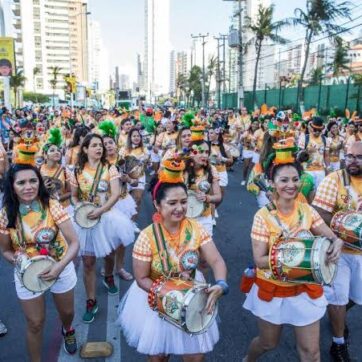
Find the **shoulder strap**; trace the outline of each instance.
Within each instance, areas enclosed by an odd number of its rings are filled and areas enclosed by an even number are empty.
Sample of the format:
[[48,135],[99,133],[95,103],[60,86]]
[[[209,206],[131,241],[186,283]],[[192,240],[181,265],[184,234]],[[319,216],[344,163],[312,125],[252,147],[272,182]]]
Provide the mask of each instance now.
[[60,165],[56,171],[53,176],[54,179],[58,179],[58,178],[60,175],[63,169],[64,168]]
[[327,141],[325,136],[323,135],[321,135],[322,140],[325,147],[326,147]]
[[305,137],[305,148],[306,150],[309,143],[310,138],[309,134],[306,134]]
[[100,180],[101,176],[103,172],[103,166],[100,162],[97,167],[96,173],[89,196],[90,203],[91,202],[93,202],[93,200],[97,192],[97,190]]
[[350,177],[345,169],[342,169],[342,173],[343,185],[345,187],[350,186]]
[[276,210],[276,207],[274,203],[272,202],[271,202],[267,204],[266,207],[269,212]]
[[162,268],[165,275],[169,274],[171,267],[170,268],[169,258],[166,246],[164,235],[162,231],[162,229],[159,223],[153,223],[152,227],[154,236],[156,243],[157,251],[159,255],[161,262]]

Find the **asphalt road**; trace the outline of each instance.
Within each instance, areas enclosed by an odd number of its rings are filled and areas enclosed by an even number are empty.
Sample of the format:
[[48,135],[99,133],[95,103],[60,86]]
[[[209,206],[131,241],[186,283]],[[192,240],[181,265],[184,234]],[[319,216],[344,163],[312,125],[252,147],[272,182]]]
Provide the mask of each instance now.
[[[241,307],[245,297],[239,290],[239,283],[242,272],[251,262],[250,232],[253,216],[257,210],[255,199],[240,186],[240,170],[230,174],[228,186],[224,201],[220,208],[218,222],[215,231],[214,239],[227,264],[229,274],[230,294],[221,300],[219,308],[221,337],[213,352],[207,356],[207,361],[218,362],[222,361],[233,362],[241,362],[251,340],[257,333],[256,319]],[[76,289],[76,317],[74,323],[77,333],[79,344],[89,341],[110,341],[114,347],[114,355],[105,361],[131,362],[146,361],[144,357],[128,346],[114,323],[119,297],[108,297],[98,277],[97,293],[100,309],[96,319],[91,325],[85,325],[80,319],[84,311],[85,297],[83,284],[81,279],[82,267],[77,263],[79,279]],[[6,336],[0,339],[0,362],[22,362],[27,361],[25,342],[25,321],[15,293],[12,268],[0,259],[0,317],[7,325],[9,332]],[[47,362],[60,361],[80,361],[79,356],[67,356],[62,349],[60,331],[61,326],[52,301],[51,295],[47,295],[47,312],[44,336],[43,361]],[[285,327],[279,347],[266,355],[259,361],[298,362],[292,327]],[[361,307],[355,307],[348,313],[348,323],[351,335],[350,353],[354,361],[362,361],[362,324]],[[322,320],[321,347],[323,361],[330,361],[328,351],[331,338],[327,317]],[[149,224],[152,207],[148,194],[144,199],[142,212],[139,223],[141,229]],[[130,284],[122,280],[119,284],[122,298]],[[126,266],[130,269],[131,249],[127,253],[127,261]],[[180,361],[180,358],[174,357],[171,361]],[[92,360],[101,362],[105,359]],[[102,262],[98,262],[99,270]]]

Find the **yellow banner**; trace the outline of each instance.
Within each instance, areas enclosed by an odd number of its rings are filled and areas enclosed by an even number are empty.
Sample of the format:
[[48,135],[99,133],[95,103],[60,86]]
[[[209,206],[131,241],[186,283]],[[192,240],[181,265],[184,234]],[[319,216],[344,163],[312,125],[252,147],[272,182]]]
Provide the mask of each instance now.
[[10,76],[16,73],[16,70],[14,46],[14,39],[9,37],[0,37],[0,76]]

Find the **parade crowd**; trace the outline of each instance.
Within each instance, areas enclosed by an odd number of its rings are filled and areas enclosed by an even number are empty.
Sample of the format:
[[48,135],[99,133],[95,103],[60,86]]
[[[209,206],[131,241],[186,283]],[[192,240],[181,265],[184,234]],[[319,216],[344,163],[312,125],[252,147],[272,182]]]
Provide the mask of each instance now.
[[[252,313],[260,331],[239,360],[251,362],[278,346],[283,325],[294,326],[297,352],[302,362],[320,362],[320,321],[327,312],[332,332],[330,354],[333,361],[349,362],[349,331],[346,321],[347,310],[362,301],[362,116],[346,111],[344,117],[320,117],[314,109],[299,114],[263,105],[250,114],[244,107],[239,110],[192,110],[169,106],[141,106],[134,109],[99,110],[64,107],[56,109],[40,107],[18,109],[12,114],[5,108],[0,109],[0,185],[2,204],[0,215],[0,245],[2,258],[13,265],[16,294],[25,317],[28,354],[32,362],[40,362],[45,314],[45,293],[51,292],[62,326],[65,351],[71,355],[77,352],[77,332],[72,325],[74,317],[74,289],[79,280],[73,262],[74,258],[81,258],[86,299],[75,301],[84,304],[83,323],[93,323],[100,307],[96,293],[96,281],[100,277],[108,295],[120,296],[114,277],[133,282],[125,295],[121,296],[116,323],[128,343],[152,362],[168,361],[171,355],[180,355],[185,362],[203,362],[206,353],[212,352],[220,337],[218,327],[218,299],[228,295],[227,266],[213,239],[213,230],[224,217],[219,208],[228,189],[229,172],[240,175],[240,186],[254,195],[259,208],[254,217],[249,240],[253,255],[252,266],[245,269],[239,285],[231,285],[246,294],[243,313]],[[149,216],[149,225],[141,231],[137,222],[145,196],[153,201],[154,214]],[[132,252],[133,268],[127,271],[124,264],[126,252]],[[0,334],[6,338],[7,328],[0,321]],[[97,259],[101,259],[100,276],[96,267]],[[237,217],[243,218],[244,209]]]

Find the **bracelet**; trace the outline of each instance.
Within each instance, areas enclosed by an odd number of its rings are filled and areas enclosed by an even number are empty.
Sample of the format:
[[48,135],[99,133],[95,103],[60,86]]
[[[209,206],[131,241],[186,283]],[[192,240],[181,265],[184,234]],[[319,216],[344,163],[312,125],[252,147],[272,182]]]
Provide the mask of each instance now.
[[215,284],[219,286],[223,289],[223,295],[227,295],[229,292],[229,287],[226,281],[224,280],[217,280]]

